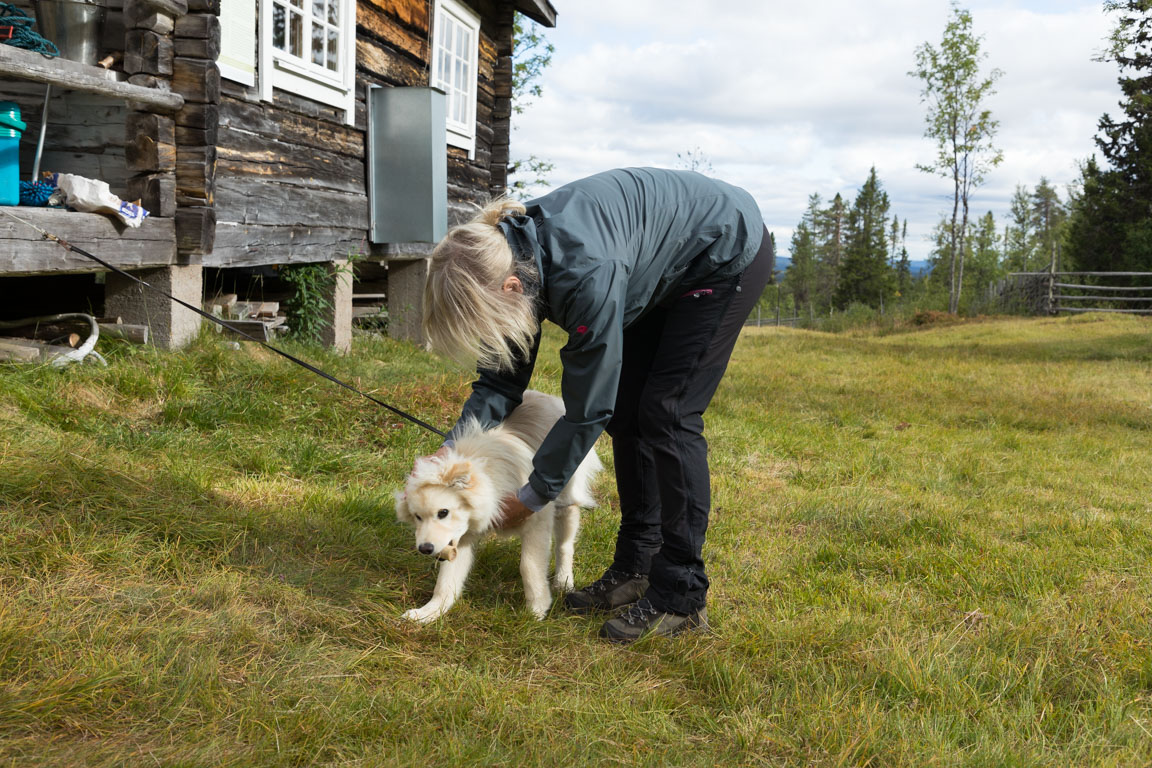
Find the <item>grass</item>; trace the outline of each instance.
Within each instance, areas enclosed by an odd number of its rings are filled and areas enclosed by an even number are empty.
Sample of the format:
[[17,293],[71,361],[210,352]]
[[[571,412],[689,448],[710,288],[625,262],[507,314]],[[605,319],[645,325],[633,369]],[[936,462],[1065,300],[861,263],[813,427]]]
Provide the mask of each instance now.
[[[229,351],[210,334],[181,355],[115,348],[108,368],[0,370],[0,764],[221,766],[422,765],[1136,766],[1152,764],[1152,347],[1147,320],[1088,316],[1067,320],[1000,320],[884,335],[836,335],[768,328],[747,331],[709,415],[715,509],[708,542],[714,634],[610,648],[597,640],[597,621],[560,614],[536,623],[522,606],[515,542],[493,542],[482,554],[465,596],[443,621],[419,628],[397,618],[429,596],[435,572],[393,516],[390,498],[417,454],[436,448],[436,438],[274,356],[252,349]],[[306,357],[445,427],[468,391],[468,377],[404,345],[377,339],[344,358],[306,349]],[[594,578],[610,559],[618,512],[607,474],[578,546],[577,581]],[[557,392],[556,337],[549,333],[537,386]]]

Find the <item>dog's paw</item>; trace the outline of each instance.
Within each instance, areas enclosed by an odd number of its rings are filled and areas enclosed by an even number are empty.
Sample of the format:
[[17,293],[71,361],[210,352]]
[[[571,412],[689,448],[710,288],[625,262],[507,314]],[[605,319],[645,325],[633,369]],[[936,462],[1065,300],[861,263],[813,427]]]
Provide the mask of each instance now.
[[564,573],[555,573],[552,584],[558,592],[565,593],[573,591],[574,587],[574,580],[572,572]]
[[543,620],[548,615],[552,604],[550,596],[547,600],[543,600],[529,604],[528,606],[530,611],[537,620]]
[[402,614],[402,618],[424,624],[432,622],[444,612],[436,607],[430,607],[426,605],[420,608],[409,610]]

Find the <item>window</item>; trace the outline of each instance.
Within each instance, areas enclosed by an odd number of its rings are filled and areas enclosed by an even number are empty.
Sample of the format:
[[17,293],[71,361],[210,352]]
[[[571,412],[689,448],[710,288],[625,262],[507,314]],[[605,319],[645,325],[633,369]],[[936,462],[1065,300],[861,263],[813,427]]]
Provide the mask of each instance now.
[[273,87],[287,90],[317,101],[345,109],[345,122],[351,125],[354,120],[355,94],[354,90],[355,50],[354,30],[355,0],[261,0],[261,96],[266,100],[271,100]]
[[434,24],[434,42],[432,68],[432,85],[446,92],[446,123],[448,144],[466,149],[470,158],[475,154],[477,65],[480,19],[474,12],[455,0],[437,0]]

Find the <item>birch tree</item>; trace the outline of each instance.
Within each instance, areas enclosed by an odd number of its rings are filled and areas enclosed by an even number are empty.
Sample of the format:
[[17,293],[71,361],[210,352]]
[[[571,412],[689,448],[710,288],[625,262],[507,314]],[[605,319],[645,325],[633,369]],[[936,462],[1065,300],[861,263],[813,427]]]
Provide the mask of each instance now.
[[936,157],[932,162],[916,165],[921,171],[953,179],[954,196],[948,234],[949,292],[949,312],[958,313],[963,279],[965,237],[968,230],[969,196],[983,181],[988,171],[1002,161],[1002,152],[992,145],[998,124],[984,104],[1002,73],[997,68],[984,75],[979,71],[987,53],[981,51],[982,36],[973,34],[971,13],[953,2],[951,15],[938,48],[926,42],[915,50],[916,68],[908,74],[922,80],[921,102],[927,105],[925,136],[936,142]]

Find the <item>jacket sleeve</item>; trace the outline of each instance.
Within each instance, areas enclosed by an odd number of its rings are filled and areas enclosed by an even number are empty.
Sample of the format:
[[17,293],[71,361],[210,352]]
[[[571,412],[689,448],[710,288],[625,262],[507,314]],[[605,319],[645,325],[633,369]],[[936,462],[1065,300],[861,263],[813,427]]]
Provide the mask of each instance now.
[[534,470],[529,479],[529,486],[541,499],[552,500],[559,495],[612,417],[620,374],[627,275],[621,263],[612,261],[603,263],[585,275],[569,294],[557,319],[568,334],[568,343],[559,351],[563,368],[561,389],[566,412],[548,434],[534,458]]
[[478,369],[478,378],[472,385],[472,393],[465,403],[460,417],[448,435],[446,443],[452,443],[465,422],[475,420],[485,429],[497,426],[522,402],[522,396],[532,376],[539,348],[541,334],[538,330],[528,355],[524,357],[518,357],[511,371],[497,371],[493,369]]

